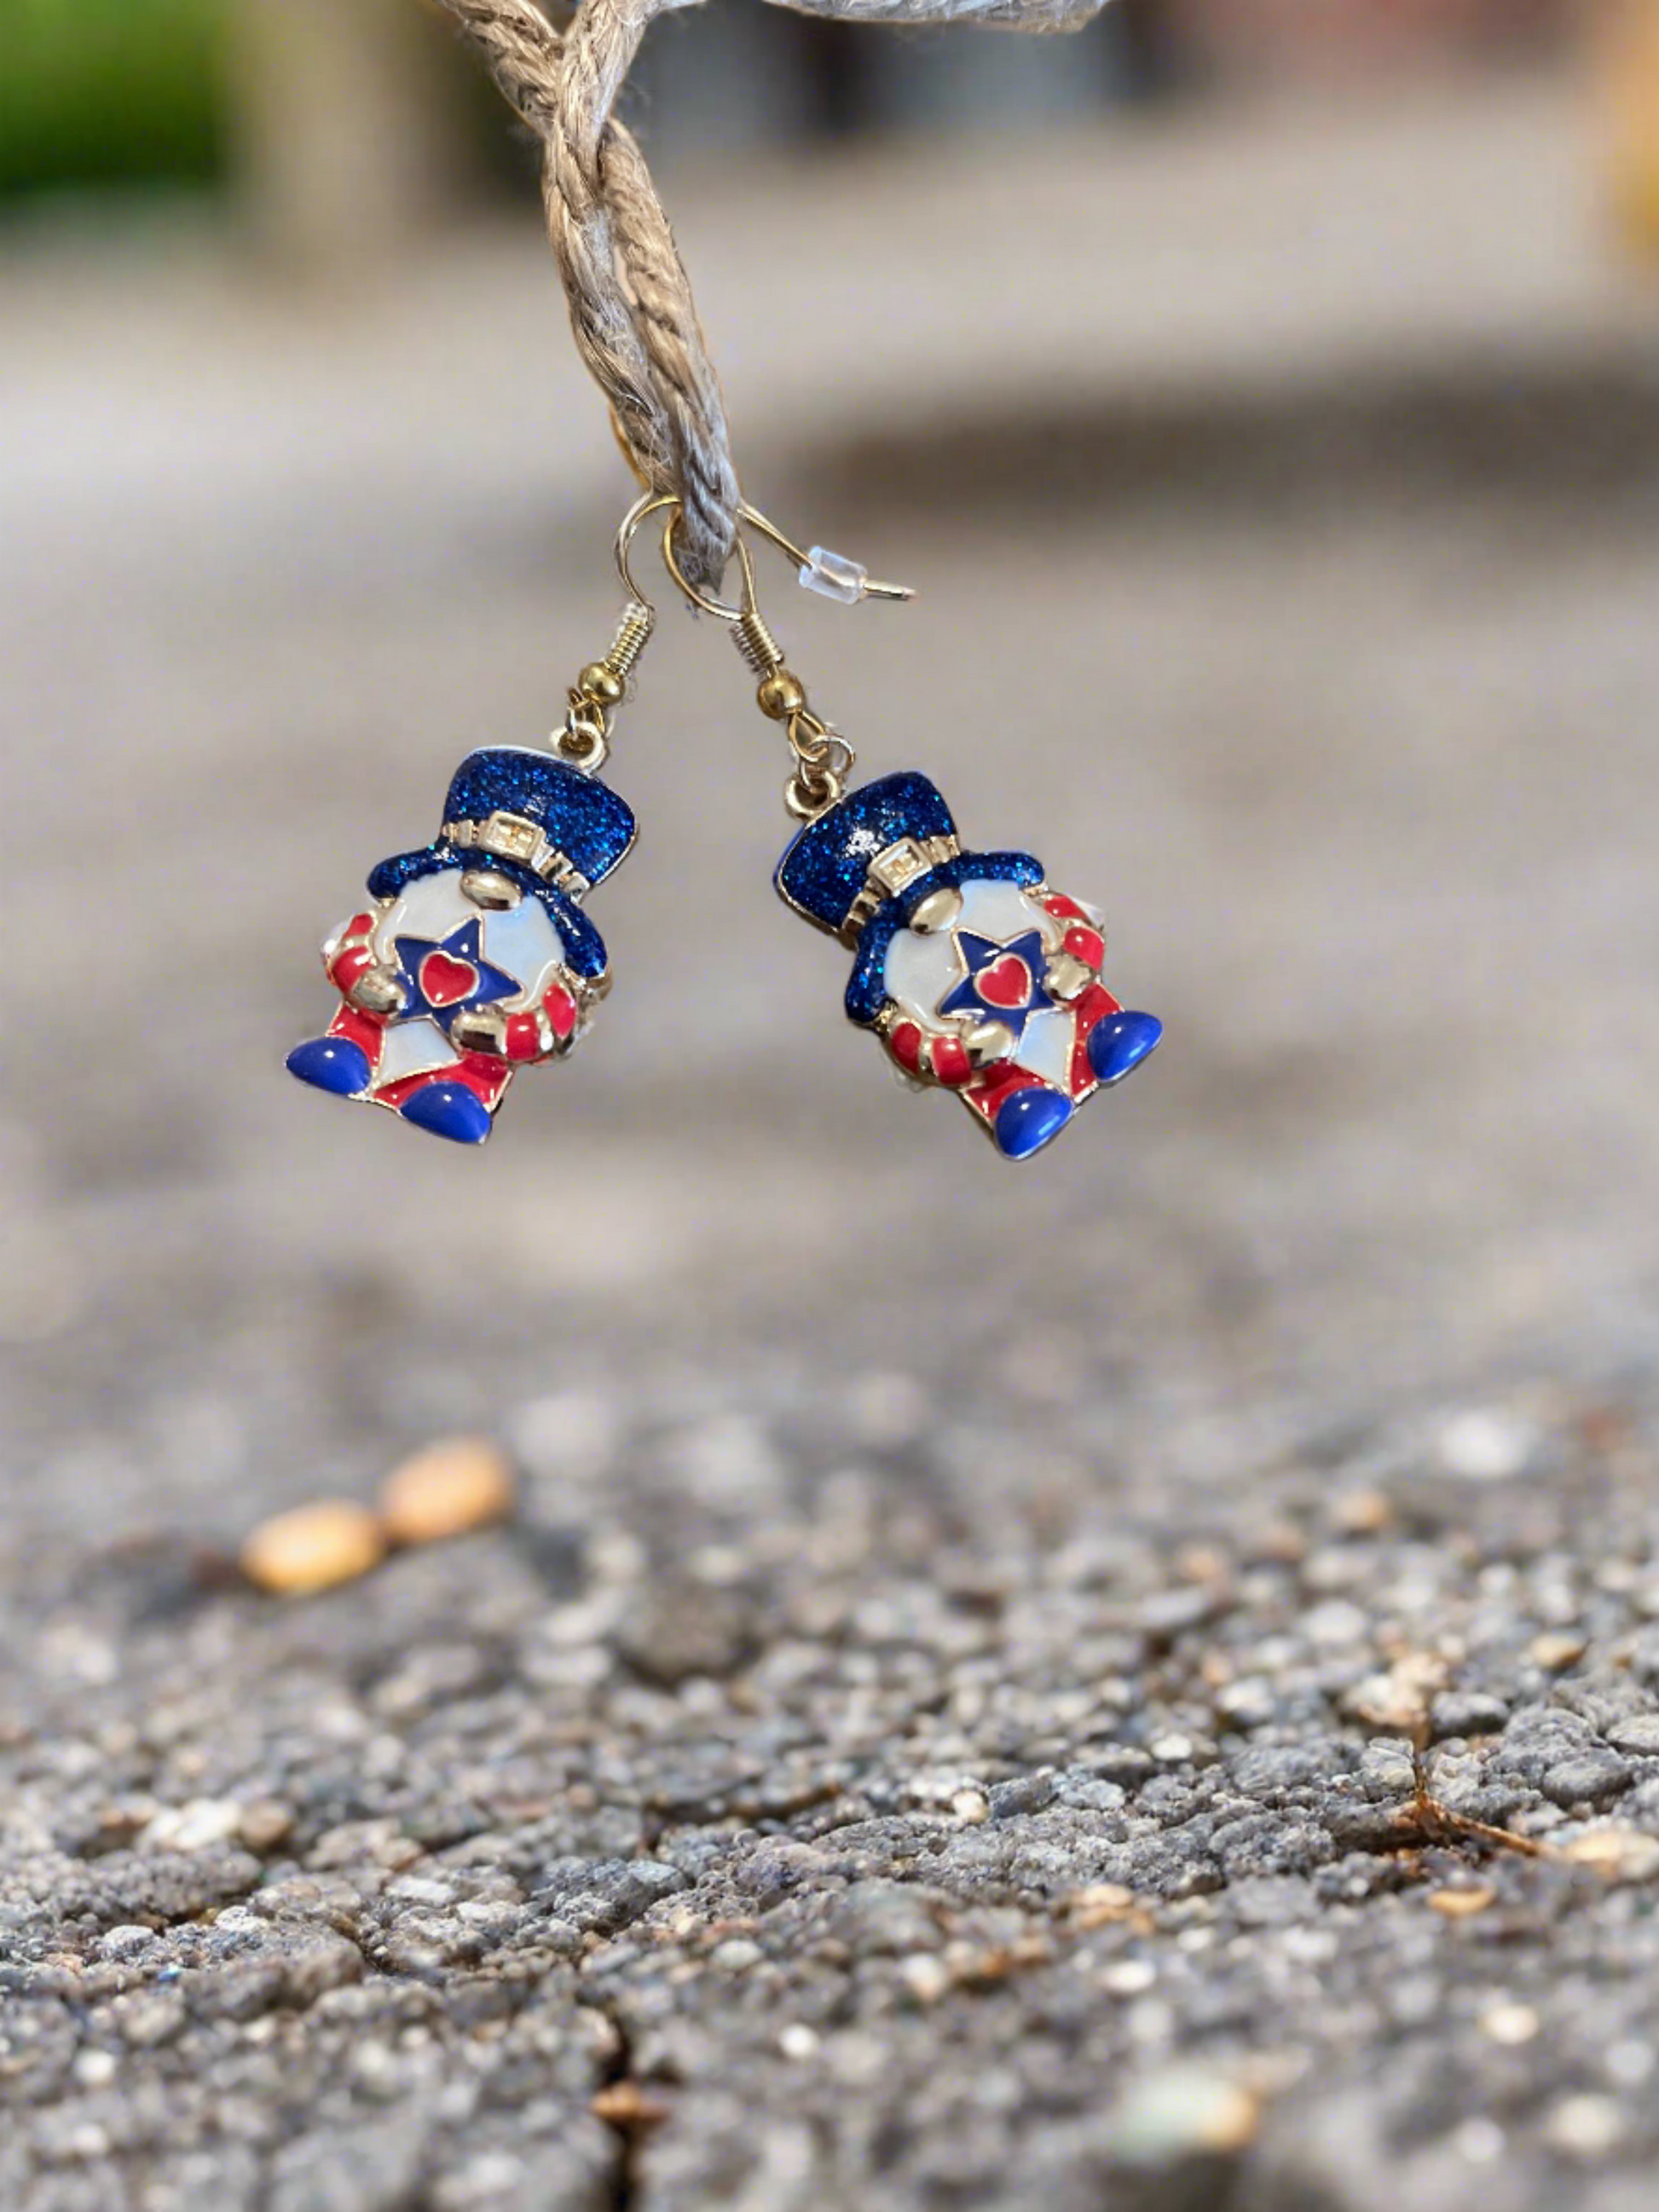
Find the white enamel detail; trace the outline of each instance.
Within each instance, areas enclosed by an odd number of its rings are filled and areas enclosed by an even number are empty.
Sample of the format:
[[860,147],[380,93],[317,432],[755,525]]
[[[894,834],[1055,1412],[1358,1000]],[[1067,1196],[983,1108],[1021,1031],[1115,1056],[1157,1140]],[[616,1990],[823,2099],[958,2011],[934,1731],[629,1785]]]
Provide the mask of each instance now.
[[[1050,953],[1063,942],[1064,927],[1019,885],[1000,881],[975,881],[961,886],[962,910],[951,933],[927,934],[907,929],[894,935],[884,966],[884,988],[904,1013],[927,1030],[939,1027],[939,1006],[968,972],[956,944],[956,933],[963,930],[999,943],[1009,943],[1036,929]],[[1034,1017],[1027,1030],[1039,1020],[1061,1020],[1070,1028],[1070,1015]],[[1017,1055],[1022,1066],[1030,1064],[1023,1050]],[[1051,1057],[1057,1048],[1045,1047]]]
[[440,1026],[428,1018],[420,1017],[387,1025],[373,1080],[378,1088],[414,1075],[457,1065],[459,1057]]
[[938,1005],[965,973],[952,936],[948,933],[924,935],[906,929],[896,933],[888,949],[884,970],[884,988],[907,1015],[927,1028],[938,1024]]
[[564,949],[559,934],[541,900],[528,895],[514,908],[488,912],[482,918],[482,947],[486,961],[512,975],[520,985],[522,1003],[537,1003],[556,972],[564,964]]
[[1042,933],[1045,945],[1051,950],[1063,940],[1063,929],[1020,885],[1001,881],[975,881],[962,885],[963,909],[955,927],[999,942],[1008,942],[1036,928]]
[[404,935],[440,942],[470,922],[481,921],[480,912],[460,891],[459,871],[445,868],[408,884],[377,922],[374,935],[375,957],[386,964],[397,965],[396,939]]
[[1077,1033],[1077,1018],[1071,1010],[1056,1008],[1030,1016],[1012,1057],[1015,1064],[1039,1076],[1062,1091],[1070,1091],[1073,1048]]
[[[404,936],[441,943],[458,931],[476,924],[480,929],[480,949],[485,960],[512,976],[520,988],[517,995],[497,1002],[508,1012],[537,1004],[564,964],[564,948],[559,933],[541,900],[527,894],[513,909],[483,911],[461,892],[459,870],[442,869],[409,883],[376,922],[372,945],[378,961],[388,966],[398,966],[397,939]],[[428,1064],[443,1065],[456,1056],[446,1047],[445,1060]],[[410,1024],[395,1025],[388,1033],[388,1049],[392,1036]],[[403,1073],[418,1072],[413,1065]]]

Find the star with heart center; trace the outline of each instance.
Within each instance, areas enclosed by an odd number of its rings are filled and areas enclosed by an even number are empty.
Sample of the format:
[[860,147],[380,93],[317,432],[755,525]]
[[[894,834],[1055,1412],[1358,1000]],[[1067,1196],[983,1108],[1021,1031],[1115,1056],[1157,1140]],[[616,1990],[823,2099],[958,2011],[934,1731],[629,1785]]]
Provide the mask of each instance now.
[[407,998],[406,1018],[430,1016],[447,1032],[453,1019],[461,1011],[516,995],[521,988],[519,980],[486,962],[482,952],[481,922],[474,919],[440,941],[404,935],[394,941]]
[[939,1006],[940,1014],[968,1012],[1007,1027],[1018,1040],[1030,1017],[1052,1003],[1042,981],[1049,957],[1041,932],[1034,929],[1003,945],[966,929],[957,933],[957,945],[968,972]]

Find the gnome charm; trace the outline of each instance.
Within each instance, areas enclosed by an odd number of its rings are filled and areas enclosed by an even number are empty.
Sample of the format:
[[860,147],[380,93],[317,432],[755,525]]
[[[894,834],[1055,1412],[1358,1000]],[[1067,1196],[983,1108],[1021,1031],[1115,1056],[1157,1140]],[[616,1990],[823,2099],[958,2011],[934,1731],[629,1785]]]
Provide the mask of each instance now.
[[420,1128],[464,1145],[483,1142],[516,1068],[563,1055],[582,1033],[609,984],[607,950],[577,902],[625,857],[636,832],[631,808],[593,775],[547,753],[503,746],[474,751],[451,781],[440,834],[429,846],[381,862],[368,878],[368,901],[324,945],[324,966],[343,1001],[325,1034],[296,1046],[286,1064],[296,1078],[323,1091],[389,1109]]
[[1006,1159],[1026,1159],[1052,1141],[1092,1091],[1120,1082],[1156,1048],[1163,1026],[1152,1014],[1125,1010],[1100,981],[1105,945],[1098,914],[1046,885],[1041,863],[1024,853],[963,853],[946,803],[921,773],[902,771],[856,788],[801,829],[778,866],[777,889],[796,912],[840,939],[856,956],[845,1002],[849,1019],[878,1033],[896,1066],[912,1083],[955,1091]]

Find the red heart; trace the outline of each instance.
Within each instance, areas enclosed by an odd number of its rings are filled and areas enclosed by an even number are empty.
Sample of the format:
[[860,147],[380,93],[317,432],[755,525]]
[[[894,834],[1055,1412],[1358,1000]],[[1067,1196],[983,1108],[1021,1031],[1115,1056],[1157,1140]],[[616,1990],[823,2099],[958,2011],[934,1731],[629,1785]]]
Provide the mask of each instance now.
[[456,1004],[468,998],[478,986],[478,970],[470,962],[453,957],[441,949],[428,953],[422,963],[418,979],[422,993],[429,1005],[441,1008]]
[[984,1003],[1006,1011],[1024,1006],[1031,995],[1032,978],[1026,963],[1015,953],[1006,952],[981,970],[975,980],[976,993]]

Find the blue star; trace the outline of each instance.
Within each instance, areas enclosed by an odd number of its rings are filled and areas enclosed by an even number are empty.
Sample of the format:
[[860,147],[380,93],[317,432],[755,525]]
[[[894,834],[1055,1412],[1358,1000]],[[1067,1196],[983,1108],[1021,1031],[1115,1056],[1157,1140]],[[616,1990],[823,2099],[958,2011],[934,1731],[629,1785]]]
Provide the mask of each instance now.
[[[1008,1027],[1018,1041],[1030,1016],[1052,1003],[1042,981],[1048,957],[1041,932],[1034,929],[1004,945],[969,931],[957,932],[957,944],[968,969],[966,975],[939,1005],[941,1015],[964,1011]],[[981,990],[981,981],[990,988],[990,997]]]
[[[401,979],[408,998],[405,1018],[431,1017],[448,1033],[454,1018],[464,1011],[517,994],[521,988],[518,980],[483,960],[480,921],[471,921],[441,941],[400,936],[394,944],[401,966]],[[446,960],[472,969],[475,981],[457,995],[439,987],[447,982],[465,981],[459,975],[444,975],[441,964]],[[438,971],[426,980],[438,994],[435,999],[428,996],[422,980],[427,962],[435,954],[441,957]]]

